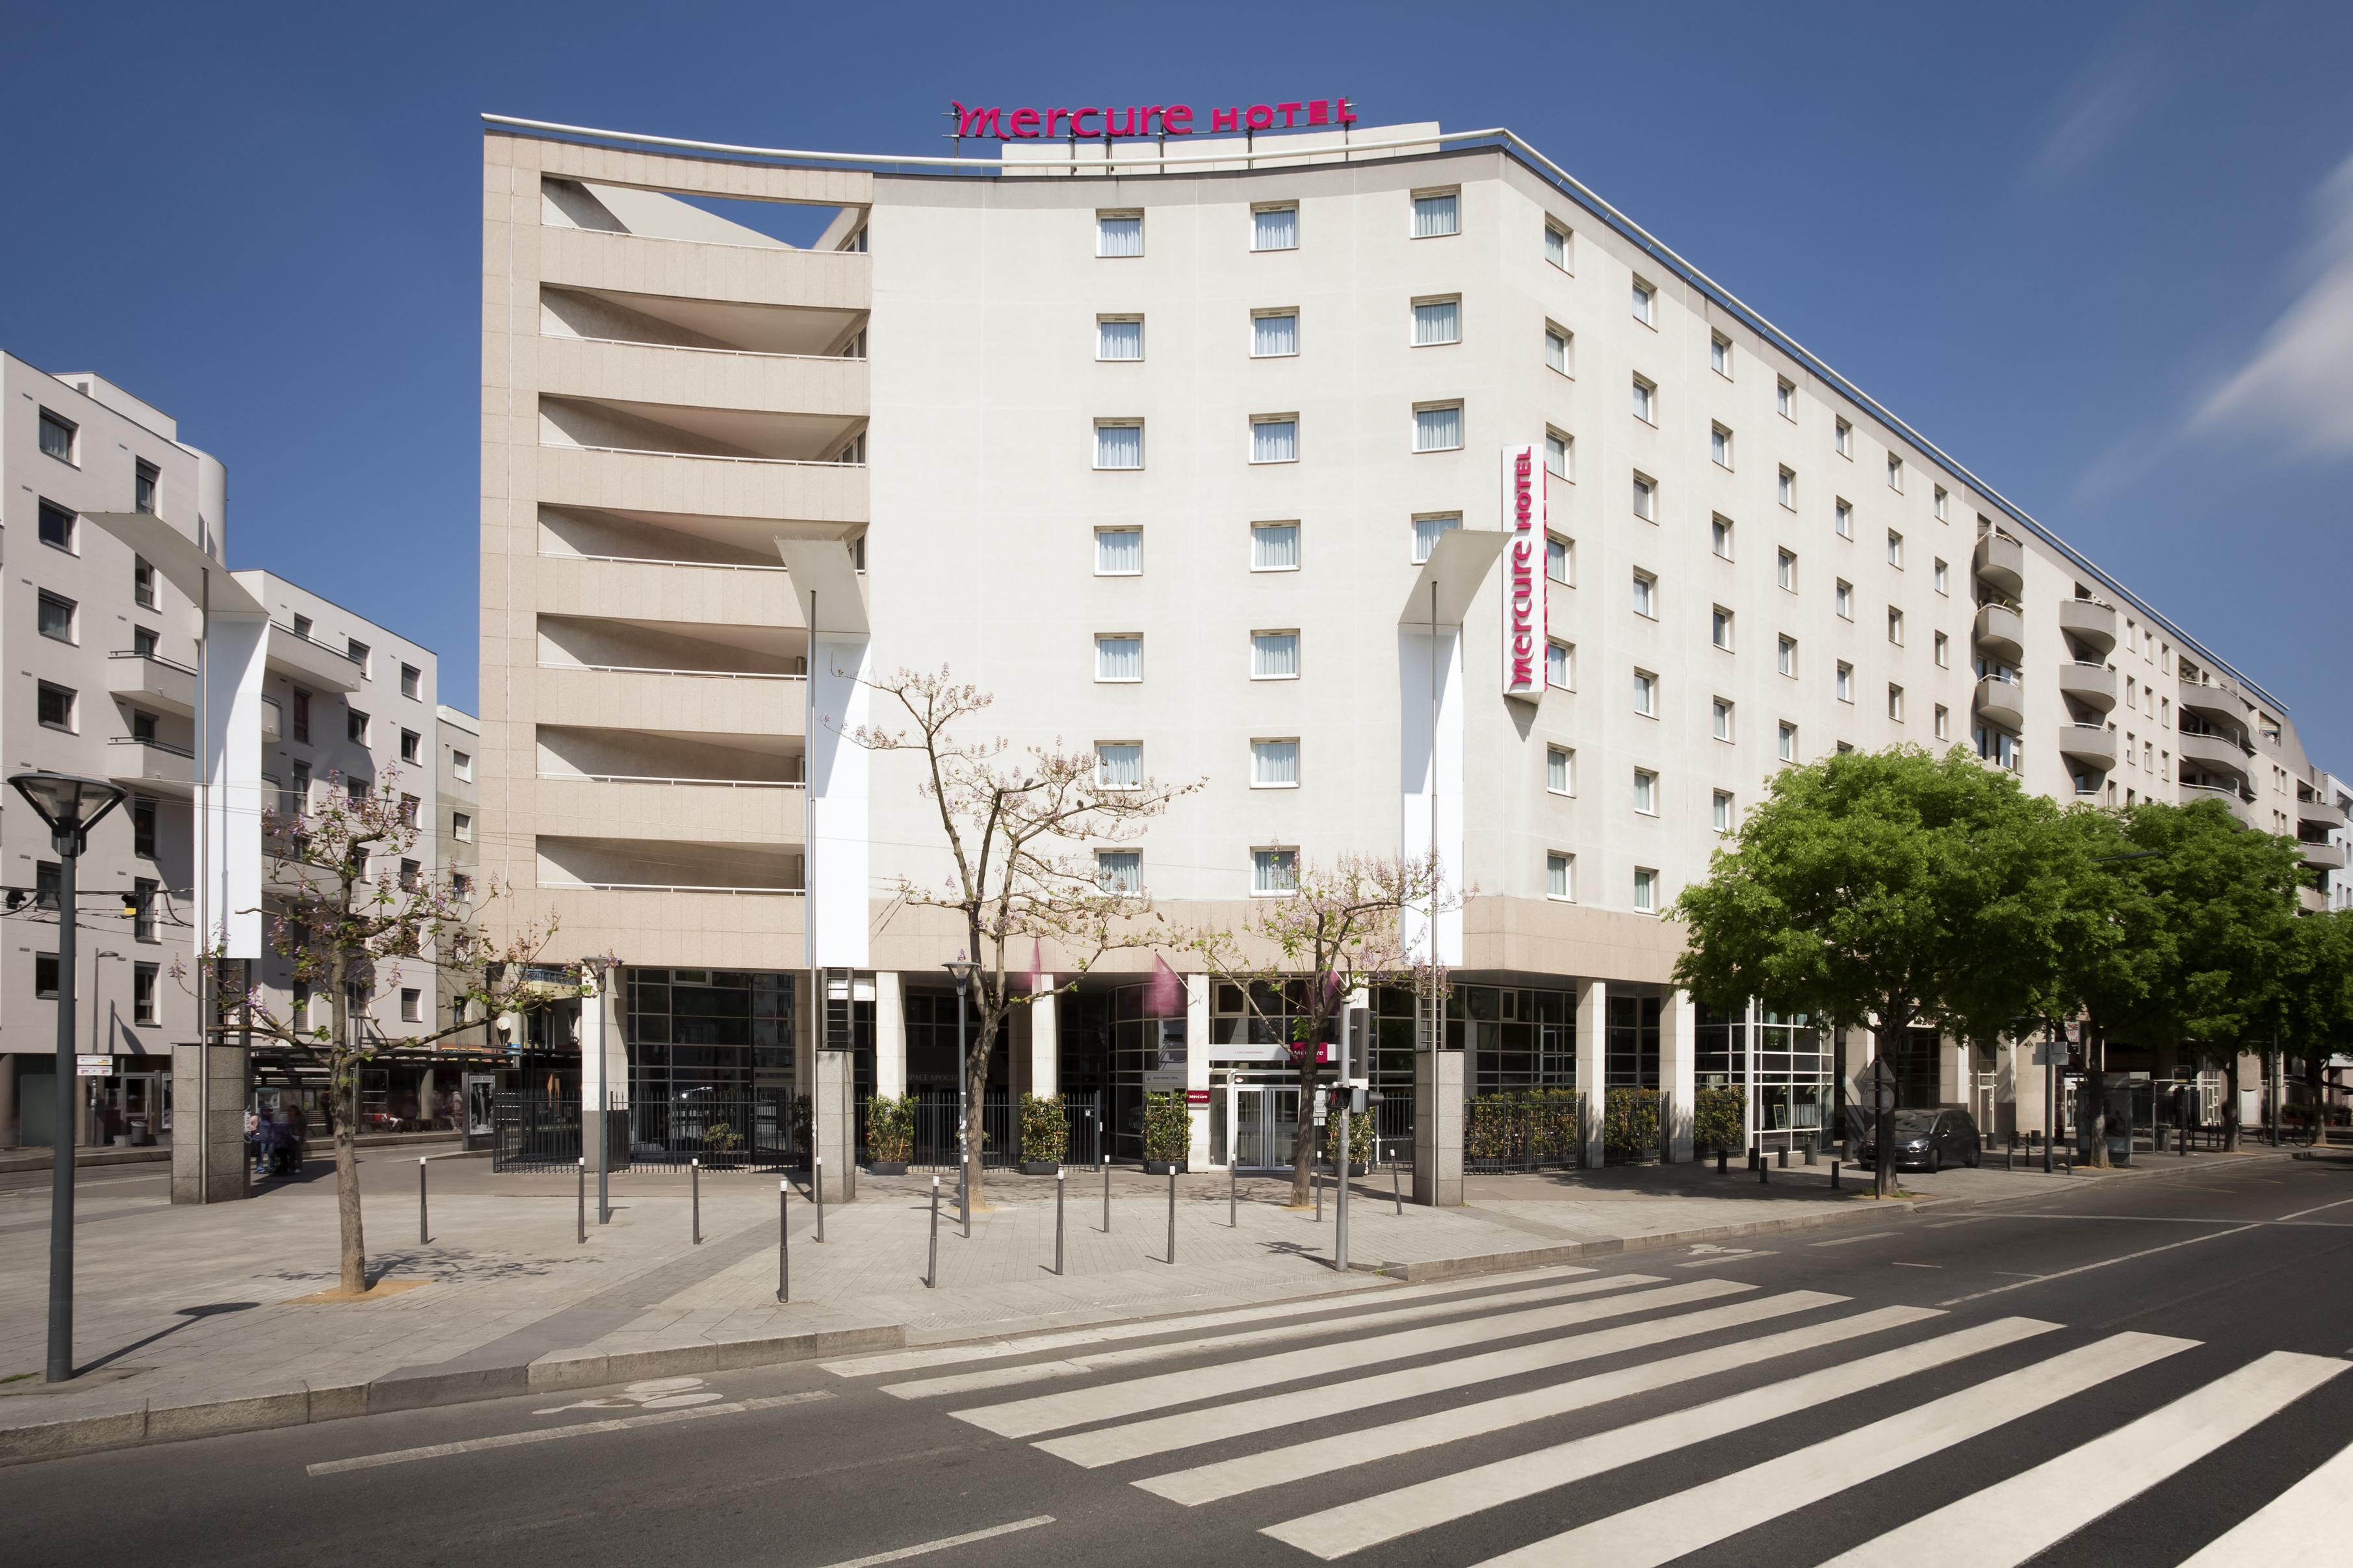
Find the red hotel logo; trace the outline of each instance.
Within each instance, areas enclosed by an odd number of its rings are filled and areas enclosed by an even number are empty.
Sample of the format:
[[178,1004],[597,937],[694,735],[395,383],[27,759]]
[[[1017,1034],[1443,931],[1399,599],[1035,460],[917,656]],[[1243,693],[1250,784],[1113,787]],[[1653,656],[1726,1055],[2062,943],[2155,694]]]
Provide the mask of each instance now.
[[1546,509],[1545,482],[1533,445],[1504,448],[1505,490],[1507,583],[1504,647],[1504,693],[1508,696],[1541,699],[1546,680],[1546,581],[1544,556]]
[[[1000,139],[1101,139],[1194,134],[1196,111],[1186,105],[1100,106],[1010,109],[970,107],[952,100],[957,137],[992,136]],[[1351,100],[1340,97],[1209,110],[1211,132],[1354,125],[1357,118]]]

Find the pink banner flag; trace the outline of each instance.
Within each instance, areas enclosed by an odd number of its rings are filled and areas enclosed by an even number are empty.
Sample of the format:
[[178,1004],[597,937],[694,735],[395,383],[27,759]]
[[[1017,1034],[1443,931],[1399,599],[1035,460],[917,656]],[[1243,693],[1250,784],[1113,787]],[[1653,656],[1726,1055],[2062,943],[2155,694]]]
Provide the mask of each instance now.
[[1033,996],[1039,994],[1043,989],[1044,971],[1041,942],[1033,937],[1033,952],[1028,974],[1029,992]]
[[1149,1016],[1159,1018],[1180,1016],[1185,1011],[1182,985],[1176,973],[1156,952],[1154,959],[1154,971],[1147,992],[1147,1011]]

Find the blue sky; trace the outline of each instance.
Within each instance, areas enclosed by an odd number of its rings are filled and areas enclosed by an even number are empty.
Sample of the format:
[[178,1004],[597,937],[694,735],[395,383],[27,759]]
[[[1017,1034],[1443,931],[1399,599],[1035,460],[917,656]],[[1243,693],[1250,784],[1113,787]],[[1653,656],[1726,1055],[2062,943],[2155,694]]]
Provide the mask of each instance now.
[[1348,93],[1368,123],[1416,119],[1514,128],[2278,695],[2321,763],[2353,773],[2353,692],[2347,688],[2353,381],[2353,7],[2339,5],[1524,6],[1220,5],[1142,10],[698,4],[351,7],[86,4],[27,8],[7,23],[0,344],[48,370],[97,370],[177,415],[185,437],[230,465],[232,563],[269,565],[438,649],[448,700],[472,703],[476,629],[479,110],[746,143],[933,153],[947,101],[1233,103]]

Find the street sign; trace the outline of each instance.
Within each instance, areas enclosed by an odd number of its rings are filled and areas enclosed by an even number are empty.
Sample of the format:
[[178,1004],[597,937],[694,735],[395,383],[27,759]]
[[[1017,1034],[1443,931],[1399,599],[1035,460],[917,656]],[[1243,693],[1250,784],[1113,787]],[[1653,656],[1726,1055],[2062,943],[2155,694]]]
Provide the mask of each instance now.
[[113,1074],[113,1058],[106,1055],[80,1054],[77,1056],[77,1078],[108,1078]]
[[1891,1110],[1895,1108],[1897,1076],[1884,1058],[1875,1057],[1858,1077],[1862,1097],[1873,1110],[1880,1111]]

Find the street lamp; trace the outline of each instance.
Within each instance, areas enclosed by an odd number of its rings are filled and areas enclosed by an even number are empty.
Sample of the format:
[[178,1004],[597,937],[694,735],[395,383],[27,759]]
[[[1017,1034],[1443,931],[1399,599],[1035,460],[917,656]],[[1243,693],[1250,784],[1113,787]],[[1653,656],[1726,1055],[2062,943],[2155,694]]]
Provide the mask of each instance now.
[[87,847],[87,831],[122,800],[124,791],[107,782],[45,772],[14,774],[9,781],[50,829],[53,847],[60,858],[59,888],[53,1183],[46,1382],[58,1384],[72,1378],[72,1301],[74,1209],[74,1135],[77,1079],[74,1043],[77,859]]
[[[957,995],[957,1058],[958,1114],[957,1127],[960,1161],[960,1184],[968,1194],[970,1149],[968,1145],[968,1069],[966,1038],[966,995],[979,965],[960,953],[957,959],[943,963],[955,983]],[[968,1195],[960,1201],[968,1205]],[[965,1221],[968,1228],[968,1206]]]

